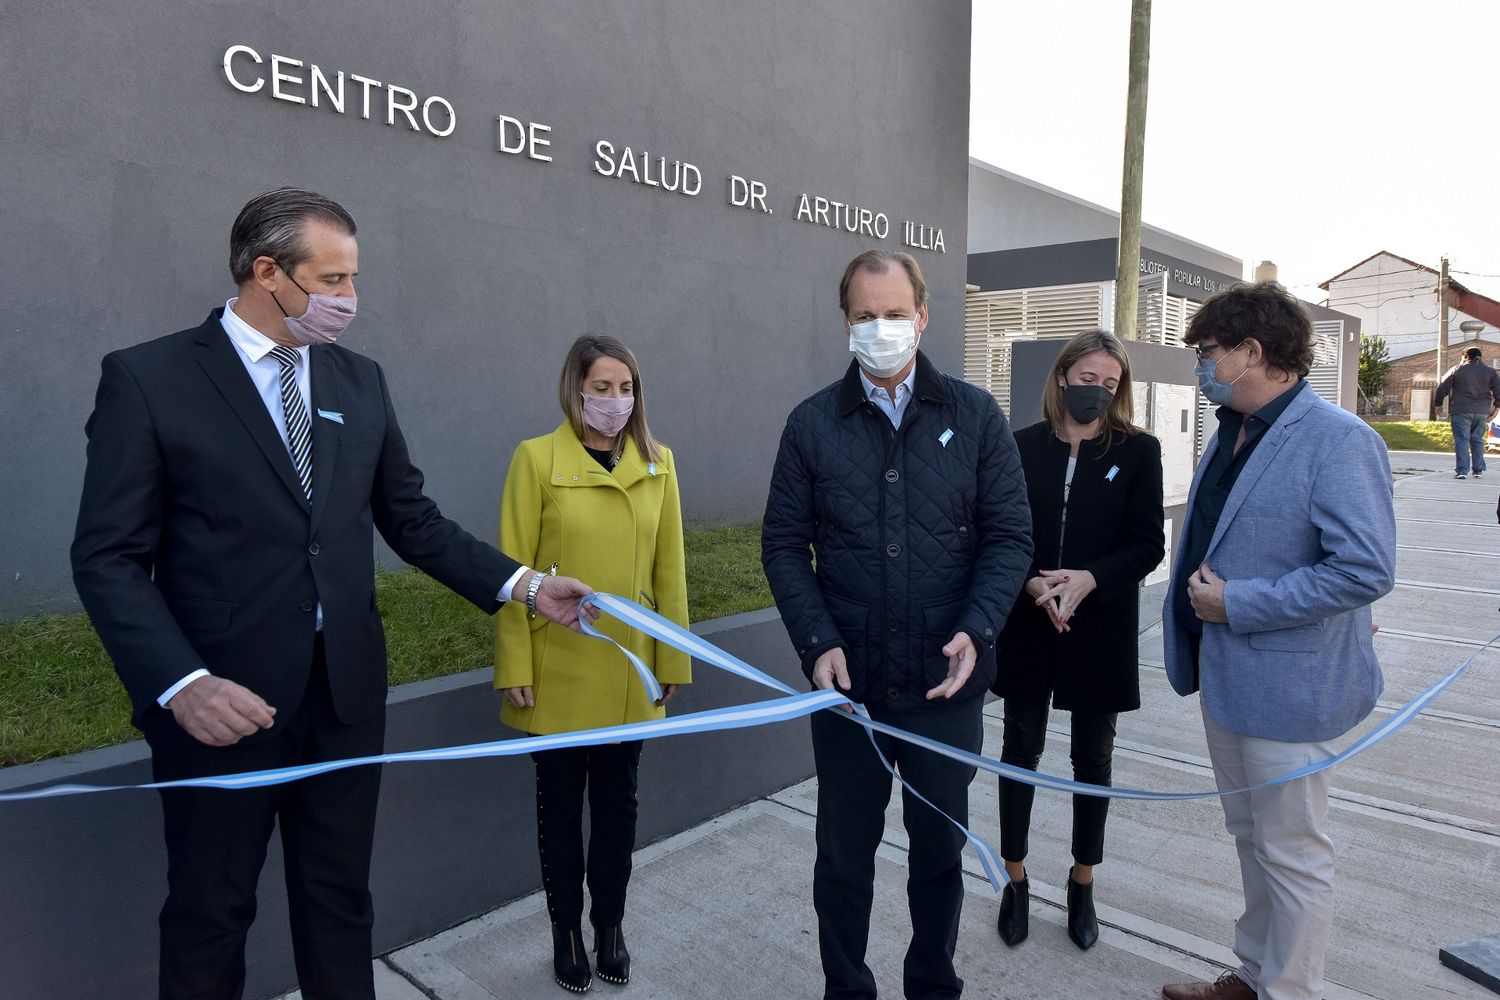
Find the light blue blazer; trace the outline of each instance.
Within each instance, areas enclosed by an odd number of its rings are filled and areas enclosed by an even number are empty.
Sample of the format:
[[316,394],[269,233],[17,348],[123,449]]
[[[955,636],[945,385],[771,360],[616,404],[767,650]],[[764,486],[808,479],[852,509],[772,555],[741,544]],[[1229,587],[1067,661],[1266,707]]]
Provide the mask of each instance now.
[[[1392,484],[1386,447],[1380,437],[1357,417],[1324,401],[1306,386],[1268,428],[1236,480],[1207,550],[1206,562],[1226,583],[1227,624],[1203,622],[1199,679],[1204,704],[1214,720],[1230,731],[1283,742],[1321,742],[1344,734],[1370,713],[1384,685],[1372,642],[1370,605],[1393,588],[1396,538]],[[1163,612],[1166,670],[1174,689],[1183,696],[1195,691],[1188,632],[1175,615],[1170,591]],[[1190,510],[1218,441],[1215,435],[1198,466],[1188,501]],[[1179,544],[1172,585],[1198,568],[1183,565],[1184,550]]]

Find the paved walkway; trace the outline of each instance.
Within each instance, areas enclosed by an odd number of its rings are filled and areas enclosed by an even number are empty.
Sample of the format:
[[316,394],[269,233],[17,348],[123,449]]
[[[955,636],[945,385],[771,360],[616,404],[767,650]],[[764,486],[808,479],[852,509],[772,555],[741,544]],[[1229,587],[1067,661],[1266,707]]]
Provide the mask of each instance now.
[[[1437,962],[1438,947],[1500,930],[1500,795],[1500,652],[1491,650],[1459,685],[1393,740],[1339,768],[1333,779],[1331,826],[1338,853],[1338,902],[1328,965],[1327,1000],[1495,997]],[[1041,792],[1035,809],[1031,864],[1034,904],[1032,937],[1016,950],[1005,949],[993,932],[997,903],[972,856],[957,961],[970,998],[1156,998],[1162,982],[1215,975],[1234,961],[1227,945],[1241,901],[1235,854],[1216,801],[1161,804],[1118,802],[1112,807],[1106,863],[1098,869],[1099,945],[1082,954],[1066,939],[1062,906],[1070,812],[1066,798]],[[623,989],[596,982],[594,992],[641,1000],[817,997],[822,988],[808,878],[812,870],[815,785],[810,780],[638,852],[626,933],[635,959],[635,980]],[[1500,530],[1494,519],[1500,478],[1454,482],[1451,455],[1397,453],[1398,585],[1375,609],[1387,687],[1376,716],[1390,712],[1500,631]],[[381,1000],[562,998],[550,975],[550,940],[543,901],[536,894],[376,961]],[[1115,782],[1166,790],[1212,785],[1196,702],[1172,694],[1161,669],[1160,628],[1148,626],[1142,645],[1143,710],[1120,718]],[[879,860],[870,956],[884,996],[900,996],[900,960],[907,936],[904,891],[906,844],[895,795]],[[972,812],[980,832],[998,842],[995,780],[981,775],[972,788]],[[1067,769],[1067,715],[1053,719],[1044,768],[1059,774]],[[986,749],[999,754],[1000,705],[986,709]],[[1159,605],[1144,601],[1147,627]]]

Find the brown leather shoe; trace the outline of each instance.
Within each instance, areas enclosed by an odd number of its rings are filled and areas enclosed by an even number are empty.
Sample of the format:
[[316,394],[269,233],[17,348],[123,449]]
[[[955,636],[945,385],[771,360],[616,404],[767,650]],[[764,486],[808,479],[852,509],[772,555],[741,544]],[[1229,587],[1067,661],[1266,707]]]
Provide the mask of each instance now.
[[1162,1000],[1256,1000],[1256,993],[1233,972],[1225,972],[1214,983],[1199,983],[1170,984],[1163,987],[1161,994]]

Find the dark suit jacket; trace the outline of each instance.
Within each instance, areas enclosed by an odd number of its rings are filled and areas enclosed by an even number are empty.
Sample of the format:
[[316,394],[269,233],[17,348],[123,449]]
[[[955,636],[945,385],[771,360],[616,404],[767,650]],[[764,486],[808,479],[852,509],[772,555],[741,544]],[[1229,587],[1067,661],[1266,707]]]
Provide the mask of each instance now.
[[1050,692],[1058,709],[1113,713],[1140,708],[1137,653],[1139,582],[1164,558],[1163,474],[1159,441],[1146,432],[1130,435],[1103,449],[1103,438],[1081,444],[1067,507],[1066,527],[1063,531],[1063,487],[1070,445],[1053,437],[1045,420],[1016,432],[1033,518],[1035,552],[1028,579],[1044,567],[1090,570],[1098,585],[1073,614],[1070,632],[1058,635],[1047,616],[1024,589],[1007,621],[997,648],[999,667],[994,692],[1005,697],[1044,703]]
[[[88,432],[88,461],[72,555],[76,588],[134,704],[134,723],[152,740],[191,740],[155,699],[198,667],[249,687],[278,709],[278,722],[289,721],[300,703],[312,662],[317,602],[323,605],[326,662],[335,709],[345,723],[359,722],[383,710],[387,687],[385,642],[375,596],[373,531],[377,529],[396,553],[489,613],[497,609],[497,591],[519,565],[465,532],[422,493],[423,477],[410,460],[379,365],[336,344],[310,348],[313,498],[309,507],[275,424],[223,328],[217,308],[201,326],[106,355]],[[342,415],[342,423],[319,415],[319,410]]]

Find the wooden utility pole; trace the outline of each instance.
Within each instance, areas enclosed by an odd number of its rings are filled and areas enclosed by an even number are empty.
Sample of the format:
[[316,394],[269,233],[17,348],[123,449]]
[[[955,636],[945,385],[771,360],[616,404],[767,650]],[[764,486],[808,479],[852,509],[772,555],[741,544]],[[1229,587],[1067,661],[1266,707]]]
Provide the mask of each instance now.
[[1139,281],[1141,207],[1149,61],[1151,0],[1132,0],[1129,55],[1129,73],[1115,300],[1114,333],[1123,339],[1135,340]]
[[[1447,256],[1442,256],[1440,262],[1440,274],[1438,290],[1438,333],[1436,370],[1437,382],[1434,389],[1434,402],[1436,399],[1436,385],[1441,384],[1446,372],[1448,317],[1448,291],[1449,285],[1448,268],[1449,264]],[[1437,417],[1437,408],[1434,404],[1433,417]]]

